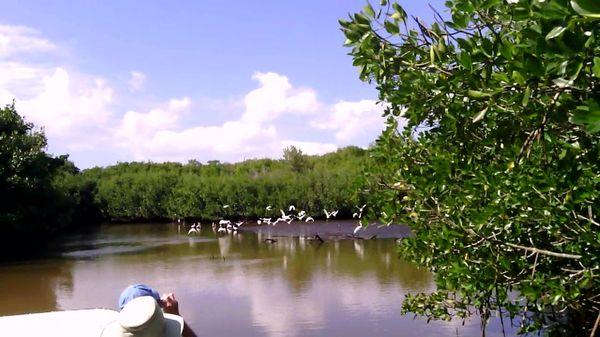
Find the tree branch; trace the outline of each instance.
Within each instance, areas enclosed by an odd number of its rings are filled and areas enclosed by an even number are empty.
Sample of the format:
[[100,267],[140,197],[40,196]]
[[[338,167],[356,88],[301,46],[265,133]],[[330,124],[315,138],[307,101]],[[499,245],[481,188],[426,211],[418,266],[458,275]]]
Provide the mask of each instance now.
[[580,255],[569,254],[563,253],[559,253],[546,250],[544,250],[532,247],[528,247],[514,244],[510,243],[503,243],[501,244],[506,245],[510,247],[519,249],[539,254],[558,257],[564,258],[575,259],[579,259],[583,257]]

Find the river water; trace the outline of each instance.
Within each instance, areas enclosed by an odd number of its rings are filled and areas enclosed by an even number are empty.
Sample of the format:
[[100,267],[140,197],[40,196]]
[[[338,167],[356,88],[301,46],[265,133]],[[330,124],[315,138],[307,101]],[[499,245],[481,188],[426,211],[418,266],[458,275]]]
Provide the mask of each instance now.
[[[44,311],[89,308],[116,308],[120,291],[131,283],[147,283],[162,293],[174,292],[180,303],[180,312],[199,336],[290,336],[382,336],[480,336],[480,323],[477,318],[465,321],[427,323],[423,320],[399,314],[405,293],[433,291],[435,287],[431,274],[399,258],[396,253],[396,238],[408,234],[406,228],[373,228],[361,235],[369,240],[350,240],[345,236],[354,229],[355,223],[343,221],[308,225],[286,225],[252,227],[236,234],[217,234],[207,225],[199,235],[187,236],[187,228],[173,224],[104,225],[93,232],[63,237],[48,257],[0,265],[0,316]],[[497,321],[488,326],[487,336],[503,336]],[[305,237],[318,234],[325,242]]]

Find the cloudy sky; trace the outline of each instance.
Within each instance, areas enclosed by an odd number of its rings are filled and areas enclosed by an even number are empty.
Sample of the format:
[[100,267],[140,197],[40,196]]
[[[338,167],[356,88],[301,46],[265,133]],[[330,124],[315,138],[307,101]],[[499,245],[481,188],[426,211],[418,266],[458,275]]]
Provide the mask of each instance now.
[[[324,0],[283,1],[279,0],[201,1],[52,1],[4,0],[0,17],[0,104],[6,104],[15,99],[18,112],[44,129],[49,141],[49,152],[57,155],[68,153],[80,168],[110,165],[120,161],[157,161],[218,160],[231,162],[264,157],[279,158],[284,147],[294,144],[310,155],[324,153],[346,145],[368,146],[382,130],[383,123],[375,89],[359,81],[336,20],[363,8],[365,0]],[[406,10],[427,19],[432,17],[425,1],[404,1]],[[432,5],[442,9],[442,0],[431,0]]]

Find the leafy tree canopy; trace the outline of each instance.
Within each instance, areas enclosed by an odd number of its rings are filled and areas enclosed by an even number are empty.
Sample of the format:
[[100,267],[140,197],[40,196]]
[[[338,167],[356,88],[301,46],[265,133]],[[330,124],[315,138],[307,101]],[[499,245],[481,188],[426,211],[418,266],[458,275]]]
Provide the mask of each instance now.
[[[431,10],[436,22],[429,25],[405,12],[399,4],[383,0],[376,8],[369,4],[360,12],[340,21],[354,64],[359,67],[362,80],[376,83],[382,101],[387,102],[388,127],[377,142],[372,154],[378,164],[371,168],[369,192],[374,195],[373,209],[384,215],[382,220],[411,224],[416,236],[401,243],[400,249],[403,255],[435,272],[438,289],[433,294],[411,294],[403,304],[404,310],[438,319],[449,319],[454,316],[465,317],[475,310],[486,320],[492,312],[499,311],[519,320],[523,332],[543,330],[556,335],[589,335],[596,323],[600,307],[600,223],[600,36],[600,10],[597,0],[451,0],[446,2],[448,12],[443,15]],[[408,120],[408,127],[400,131],[397,127],[400,117]]]

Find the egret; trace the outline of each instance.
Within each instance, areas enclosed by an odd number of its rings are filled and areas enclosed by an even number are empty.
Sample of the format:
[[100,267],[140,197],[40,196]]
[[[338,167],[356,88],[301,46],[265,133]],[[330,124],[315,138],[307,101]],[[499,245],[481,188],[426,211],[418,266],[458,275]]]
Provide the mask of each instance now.
[[229,220],[220,220],[219,223],[219,225],[227,225],[231,224],[231,221]]
[[356,235],[362,228],[363,230],[363,226],[364,225],[360,224],[354,229],[353,234]]
[[306,213],[303,209],[302,211],[298,213],[297,217],[300,221],[301,220],[306,216]]
[[241,222],[237,222],[235,223],[237,227],[243,226],[242,225],[246,222],[243,221],[239,221]]
[[218,227],[220,228],[216,231],[219,233],[225,233],[227,232],[226,228],[222,227]]
[[272,210],[272,206],[270,205],[269,204],[266,208],[267,211],[271,211]]
[[286,215],[284,211],[282,210],[280,210],[280,211],[282,215],[280,219],[283,221],[285,221],[289,223],[290,223],[292,219],[290,215]]
[[224,210],[225,209],[230,207],[230,205],[223,205]]
[[288,211],[289,211],[292,212],[290,211],[295,211],[295,206],[294,205],[290,205]]
[[335,217],[336,216],[338,211],[337,210],[335,211],[329,212],[328,213],[326,209],[323,209],[324,212],[327,220],[328,219],[331,217]]
[[305,222],[314,222],[314,219],[313,218],[309,216],[309,217],[306,218]]
[[192,227],[192,229],[191,227],[187,234],[189,235],[198,233],[198,230],[196,228]]

